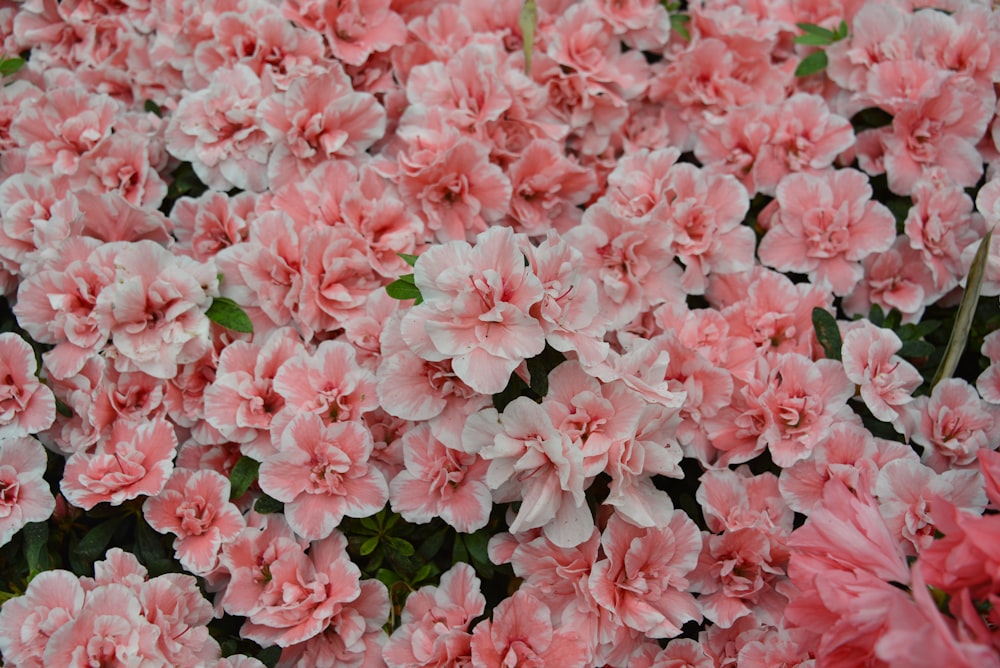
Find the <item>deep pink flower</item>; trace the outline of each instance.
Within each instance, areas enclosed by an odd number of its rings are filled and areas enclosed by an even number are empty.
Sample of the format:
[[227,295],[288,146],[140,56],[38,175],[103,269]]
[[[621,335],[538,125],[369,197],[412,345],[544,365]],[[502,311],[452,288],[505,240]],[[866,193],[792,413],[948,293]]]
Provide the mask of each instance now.
[[573,630],[553,627],[548,606],[530,594],[519,591],[500,603],[493,611],[493,618],[477,624],[473,632],[471,644],[473,665],[489,668],[499,668],[510,665],[559,665],[568,668],[581,668],[587,663],[588,655],[585,641]]
[[32,438],[5,438],[0,444],[0,545],[5,545],[26,523],[46,521],[52,514],[57,504],[46,482],[42,477],[47,465],[45,450],[38,441]]
[[277,452],[263,461],[260,466],[259,483],[264,492],[284,503],[284,512],[289,525],[301,536],[310,540],[320,540],[330,536],[345,515],[352,517],[366,517],[380,510],[388,499],[388,487],[380,471],[368,462],[373,446],[370,432],[358,422],[346,421],[327,425],[317,414],[305,412],[292,419],[276,443]]
[[176,469],[159,495],[148,497],[143,506],[143,515],[152,528],[161,533],[171,533],[176,536],[174,543],[175,555],[185,568],[195,574],[204,575],[215,569],[218,563],[218,556],[222,543],[233,538],[246,524],[237,507],[229,502],[230,482],[221,474],[212,470],[193,471],[185,469]]

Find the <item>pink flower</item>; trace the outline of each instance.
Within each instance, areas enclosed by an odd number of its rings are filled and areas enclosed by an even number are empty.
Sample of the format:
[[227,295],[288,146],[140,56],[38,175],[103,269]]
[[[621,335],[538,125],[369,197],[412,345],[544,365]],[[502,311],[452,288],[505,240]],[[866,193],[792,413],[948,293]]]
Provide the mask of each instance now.
[[37,381],[37,361],[31,346],[15,333],[0,333],[0,438],[16,438],[40,432],[51,426],[55,418],[55,397],[49,388]]
[[173,426],[164,419],[160,418],[148,422],[136,423],[120,420],[115,422],[107,439],[101,440],[95,452],[79,451],[68,459],[60,487],[67,500],[74,505],[89,510],[99,503],[108,502],[116,506],[141,495],[153,496],[162,491],[173,469],[173,459],[176,452],[177,439]]
[[944,499],[935,499],[931,515],[936,530],[944,535],[940,538],[932,541],[921,551],[916,567],[929,584],[957,598],[962,590],[968,590],[968,596],[974,600],[982,600],[1000,591],[1000,554],[997,550],[1000,545],[1000,524],[993,515],[982,516],[962,509]]
[[408,596],[401,617],[401,624],[390,637],[383,651],[383,657],[390,668],[425,666],[463,665],[471,662],[471,635],[467,630],[474,619],[484,612],[486,600],[480,592],[480,582],[471,566],[459,562],[442,575],[439,586],[425,586]]
[[518,159],[511,164],[507,171],[512,187],[510,214],[515,230],[534,236],[541,236],[551,229],[566,231],[578,224],[582,214],[578,207],[587,203],[597,188],[593,172],[586,169],[564,154],[563,148],[555,142],[537,139],[527,145]]
[[215,569],[218,564],[218,556],[222,543],[231,539],[245,526],[245,521],[238,508],[229,501],[230,484],[228,479],[216,471],[208,470],[194,471],[177,468],[159,495],[148,497],[143,506],[143,515],[152,528],[161,533],[173,533],[176,537],[174,541],[175,556],[186,569],[198,575],[204,575]]
[[334,57],[351,65],[362,65],[373,53],[387,51],[392,47],[404,44],[407,36],[406,26],[401,17],[390,9],[390,0],[349,0],[345,2],[335,2],[328,0],[288,0],[283,7],[284,16],[295,23],[324,35],[329,50]]
[[39,573],[30,582],[24,596],[8,599],[0,610],[0,651],[9,664],[31,668],[43,668],[42,658],[49,638],[57,631],[78,617],[84,604],[85,592],[76,576],[66,570],[51,570]]
[[853,326],[844,336],[842,353],[844,370],[849,380],[859,386],[861,397],[876,418],[886,422],[896,422],[903,413],[903,406],[911,402],[913,393],[924,380],[915,368],[896,354],[902,347],[902,342],[893,331],[877,327],[863,319],[857,326]]
[[249,223],[254,217],[255,196],[251,193],[243,193],[229,198],[225,193],[209,190],[197,199],[182,197],[175,202],[170,212],[173,232],[178,242],[175,252],[189,255],[200,262],[206,262],[223,249],[246,240],[249,235]]
[[384,110],[372,95],[354,91],[348,78],[338,67],[322,75],[294,79],[286,92],[274,95],[261,102],[258,108],[263,124],[275,146],[268,163],[269,184],[274,189],[307,176],[313,167],[335,158],[354,158],[359,156],[384,134],[386,121]]
[[887,250],[895,239],[895,218],[883,204],[871,200],[872,190],[866,175],[856,170],[840,169],[820,175],[791,174],[778,185],[776,193],[778,208],[770,227],[761,242],[758,251],[762,263],[781,271],[791,271],[808,274],[811,280],[829,286],[835,295],[846,295],[862,277],[860,261],[870,254]]
[[668,638],[680,635],[682,626],[688,621],[701,619],[701,614],[693,596],[687,592],[689,584],[687,576],[696,566],[703,541],[695,524],[682,512],[665,509],[657,526],[641,529],[613,514],[600,538],[606,557],[595,563],[589,579],[589,587],[595,600],[603,609],[602,614],[616,625],[622,625],[640,632],[651,638]]
[[462,447],[490,462],[485,481],[494,490],[494,500],[501,503],[516,500],[521,500],[521,507],[510,526],[511,533],[540,528],[551,541],[562,547],[570,547],[586,540],[592,532],[593,520],[584,495],[583,453],[573,443],[568,435],[557,430],[542,407],[526,397],[518,397],[506,407],[502,416],[494,409],[485,409],[471,416],[466,422],[461,439]]
[[922,461],[937,472],[942,472],[951,468],[967,468],[975,464],[977,450],[990,446],[999,414],[996,408],[982,401],[974,388],[966,381],[956,378],[942,380],[934,388],[930,397],[919,397],[912,403],[907,420],[907,425],[914,441],[923,447]]
[[[983,235],[982,221],[974,215],[972,199],[958,186],[921,181],[914,186],[911,193],[914,203],[905,220],[904,231],[910,247],[918,251],[925,271],[930,270],[935,291],[943,293],[953,288],[966,274],[961,255],[968,246],[977,242]],[[987,191],[983,187],[980,196]]]
[[320,540],[330,536],[345,515],[352,517],[365,517],[379,511],[388,499],[388,487],[380,472],[368,463],[373,444],[370,432],[357,422],[350,421],[326,425],[319,416],[309,412],[298,415],[290,422],[276,443],[277,453],[260,464],[259,483],[264,492],[285,503],[285,516],[289,524],[300,536],[312,540]]
[[581,668],[586,665],[588,657],[586,643],[576,632],[568,629],[556,629],[553,625],[548,607],[529,593],[519,591],[500,603],[493,611],[493,618],[479,623],[474,630],[471,644],[473,665],[494,668],[511,665],[559,665],[568,668]]
[[515,237],[509,228],[494,228],[478,237],[474,247],[463,241],[456,241],[432,248],[421,255],[415,266],[415,282],[425,302],[412,308],[402,319],[403,339],[420,358],[433,362],[450,359],[455,375],[476,391],[486,394],[496,394],[506,386],[512,371],[526,359],[541,353],[545,343],[544,330],[528,311],[542,299],[543,290],[540,281],[525,263]]
[[140,241],[123,245],[115,256],[116,279],[97,296],[95,309],[99,327],[108,334],[119,355],[115,361],[119,371],[137,369],[158,378],[173,378],[177,373],[177,365],[192,362],[201,358],[209,348],[209,321],[205,314],[217,289],[218,279],[214,265],[199,263],[182,256],[176,256],[152,241]]
[[445,429],[433,430],[428,424],[424,423],[404,434],[402,446],[406,469],[398,474],[391,482],[389,493],[393,511],[399,513],[409,522],[426,523],[438,516],[461,533],[473,533],[487,525],[492,507],[492,496],[485,480],[488,462],[461,449],[458,436]]
[[5,545],[27,523],[44,521],[51,516],[55,508],[55,500],[43,476],[47,463],[46,453],[39,442],[32,438],[6,438],[0,444],[0,545]]
[[202,665],[219,657],[220,648],[217,642],[210,634],[206,625],[214,618],[212,604],[203,597],[196,578],[186,574],[168,573],[143,582],[138,592],[144,618],[159,628],[158,648],[169,665]]
[[863,260],[864,277],[842,301],[845,312],[851,315],[865,315],[869,313],[871,306],[877,304],[885,311],[895,308],[903,315],[903,323],[917,322],[923,314],[925,307],[937,299],[938,295],[931,272],[927,271],[926,260],[908,244],[905,236],[899,236],[890,248],[883,253],[870,255]]
[[1000,331],[995,331],[984,337],[981,353],[990,361],[990,366],[977,378],[976,386],[983,399],[992,404],[1000,404]]

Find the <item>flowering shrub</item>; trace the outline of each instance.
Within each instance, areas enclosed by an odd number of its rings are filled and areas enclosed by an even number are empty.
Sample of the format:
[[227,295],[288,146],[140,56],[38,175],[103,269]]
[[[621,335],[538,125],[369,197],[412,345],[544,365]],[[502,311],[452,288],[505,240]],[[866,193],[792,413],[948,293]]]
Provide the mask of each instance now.
[[1000,666],[1000,236],[1000,11],[984,0],[802,1],[506,0],[188,0],[180,2],[0,1],[0,652],[4,665],[276,667],[559,666],[575,667]]

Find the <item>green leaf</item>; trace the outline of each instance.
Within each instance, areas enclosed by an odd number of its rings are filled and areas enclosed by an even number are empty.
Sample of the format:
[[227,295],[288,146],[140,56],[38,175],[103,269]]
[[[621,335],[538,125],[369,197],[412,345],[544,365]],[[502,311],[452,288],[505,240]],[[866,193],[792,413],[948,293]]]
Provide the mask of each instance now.
[[525,62],[525,67],[524,71],[526,75],[530,75],[535,36],[535,32],[537,24],[537,9],[535,0],[525,0],[519,15],[519,25],[522,35],[522,43]]
[[234,501],[242,497],[258,477],[260,463],[249,457],[245,456],[241,456],[234,466],[230,473],[229,478],[231,486],[230,501]]
[[968,339],[980,294],[992,238],[992,230],[989,230],[983,239],[975,255],[967,278],[965,291],[957,313],[953,328],[941,362],[930,384],[931,389],[942,380],[952,377],[957,367]]
[[387,542],[392,549],[400,555],[407,557],[412,556],[415,552],[413,545],[409,542],[401,538],[395,537],[388,537]]
[[873,304],[870,310],[868,318],[873,324],[879,327],[883,326],[885,319],[884,311],[879,304]]
[[24,66],[26,61],[24,59],[17,57],[12,58],[4,58],[0,59],[0,76],[6,77],[14,74],[20,70]]
[[817,25],[803,22],[795,25],[805,33],[814,35],[824,37],[830,42],[832,42],[837,34],[835,32]]
[[402,253],[397,253],[398,256],[406,262],[409,266],[413,267],[418,259],[417,255]]
[[377,571],[375,577],[388,587],[402,580],[402,578],[394,572],[387,569],[382,568]]
[[47,549],[48,534],[48,522],[33,522],[25,525],[22,530],[24,539],[24,552],[29,571],[29,577],[49,568],[49,561]]
[[849,121],[856,132],[866,129],[875,129],[891,125],[893,121],[893,115],[879,107],[865,107],[853,115]]
[[144,104],[144,110],[149,113],[152,113],[161,119],[163,115],[161,107],[151,100],[146,100]]
[[831,43],[831,39],[825,36],[809,33],[808,33],[794,37],[793,43],[797,44],[815,46],[826,46]]
[[428,562],[418,569],[414,575],[411,582],[413,584],[417,584],[427,579],[436,574],[437,568],[432,562]]
[[167,555],[159,536],[148,524],[142,517],[139,517],[136,524],[135,543],[135,557],[149,569],[153,564],[167,559]]
[[481,531],[463,537],[464,542],[469,553],[473,560],[482,563],[490,563],[488,552],[488,547],[489,535]]
[[115,532],[125,519],[126,515],[117,515],[91,529],[76,545],[74,551],[83,561],[92,562],[103,555]]
[[212,321],[221,326],[234,331],[244,333],[253,333],[253,326],[251,320],[239,305],[231,299],[224,297],[215,297],[205,315]]
[[941,322],[934,320],[929,320],[918,323],[911,323],[902,325],[897,332],[897,333],[903,341],[915,340],[923,338],[935,331],[941,326]]
[[846,20],[842,20],[838,27],[834,32],[833,41],[839,41],[844,39],[848,36],[849,32],[849,27]]
[[267,495],[263,495],[254,503],[254,510],[261,514],[271,514],[281,512],[284,508],[284,504],[281,502]]
[[401,300],[406,300],[415,299],[419,304],[422,299],[420,291],[413,283],[412,278],[412,273],[388,284],[385,288],[390,297]]
[[453,546],[452,555],[452,563],[463,562],[468,563],[469,559],[468,553],[463,541],[459,538],[456,538]]
[[691,40],[690,32],[687,25],[690,21],[690,16],[683,14],[671,14],[670,17],[671,28],[681,36],[686,42]]
[[360,519],[360,524],[365,528],[370,530],[374,532],[378,530],[378,526],[373,518],[374,517],[366,517]]
[[901,348],[897,354],[902,357],[909,358],[916,358],[927,357],[934,353],[935,347],[930,343],[923,340],[905,340]]
[[268,668],[274,668],[281,657],[282,649],[281,647],[276,645],[262,649],[258,654],[256,658],[264,664]]
[[418,554],[426,560],[432,559],[438,555],[445,538],[449,531],[446,527],[429,535],[420,545],[418,549]]
[[359,554],[362,556],[368,556],[375,550],[379,542],[379,536],[373,536],[363,542],[359,549]]
[[839,328],[835,319],[829,312],[822,308],[816,306],[812,312],[812,320],[817,339],[823,348],[825,354],[828,359],[841,360],[842,341]]
[[821,50],[811,53],[802,59],[794,73],[796,77],[803,77],[815,74],[821,71],[827,66],[828,60],[826,52]]

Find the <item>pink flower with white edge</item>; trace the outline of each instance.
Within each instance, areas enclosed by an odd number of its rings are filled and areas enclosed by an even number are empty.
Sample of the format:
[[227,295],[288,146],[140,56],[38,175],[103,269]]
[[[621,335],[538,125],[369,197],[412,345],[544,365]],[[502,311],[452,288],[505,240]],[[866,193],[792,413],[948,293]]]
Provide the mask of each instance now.
[[895,218],[886,206],[872,199],[872,189],[865,174],[854,169],[840,169],[815,175],[802,173],[790,174],[779,183],[776,190],[777,212],[770,221],[770,227],[761,242],[758,251],[761,262],[780,271],[789,271],[807,274],[811,280],[828,286],[835,295],[846,295],[863,276],[860,261],[870,254],[888,250],[895,238]]
[[50,388],[40,383],[36,375],[38,362],[30,345],[15,333],[0,334],[0,439],[21,437],[40,432],[51,426],[55,419],[55,397]]
[[420,256],[414,268],[414,279],[424,301],[410,310],[402,320],[403,339],[418,356],[434,363],[450,358],[455,374],[476,391],[486,394],[498,393],[507,385],[511,372],[526,359],[542,353],[545,343],[545,333],[538,321],[530,313],[530,309],[543,298],[543,287],[526,263],[511,229],[497,227],[479,235],[475,247],[461,240],[431,248]]
[[376,513],[388,501],[388,488],[382,474],[368,462],[373,446],[371,434],[361,423],[350,421],[326,425],[320,417],[312,413],[302,413],[291,421],[277,442],[277,453],[260,464],[259,483],[264,492],[285,504],[284,513],[289,524],[300,536],[312,540],[320,540],[329,536],[345,516],[364,517]]
[[45,668],[42,659],[48,640],[57,630],[70,623],[78,616],[84,604],[85,592],[75,574],[60,569],[40,572],[31,580],[24,595],[10,599],[0,609],[0,648],[5,660],[11,664],[28,668]]
[[198,575],[205,575],[216,568],[222,543],[231,539],[247,524],[235,504],[229,503],[230,483],[228,479],[214,470],[193,471],[185,469],[176,469],[161,493],[147,498],[143,506],[143,515],[152,528],[161,533],[171,533],[176,536],[174,543],[175,555],[185,569]]
[[162,417],[152,421],[139,423],[120,420],[115,422],[108,437],[100,441],[95,452],[82,451],[74,453],[68,460],[60,487],[69,502],[87,511],[103,501],[115,506],[142,495],[153,496],[162,491],[173,469],[173,458],[176,453],[177,439],[173,426]]
[[690,620],[700,621],[702,616],[694,597],[688,591],[689,583],[687,577],[697,564],[702,545],[702,537],[693,521],[684,513],[670,509],[663,511],[656,526],[648,528],[638,528],[615,514],[611,516],[600,540],[606,556],[594,565],[589,580],[590,591],[609,623],[609,627],[622,626],[638,631],[651,638],[670,638],[680,635],[682,626]]
[[886,422],[897,422],[903,411],[902,407],[912,401],[912,393],[923,383],[923,378],[915,368],[896,354],[902,347],[902,342],[892,330],[877,327],[866,320],[862,320],[844,335],[842,353],[844,370],[849,380],[860,387],[861,398],[875,417]]
[[564,668],[584,668],[590,655],[586,643],[576,631],[564,628],[556,628],[553,624],[549,609],[543,602],[526,592],[519,591],[501,603],[493,610],[493,618],[477,624],[474,630],[471,644],[473,665],[485,668],[501,668],[514,665],[537,666],[551,666],[558,665]]
[[983,401],[974,388],[967,381],[955,378],[941,380],[933,389],[931,395],[916,398],[910,407],[904,424],[915,442],[924,448],[920,459],[937,472],[955,468],[968,468],[976,465],[977,450],[995,445],[994,435],[1000,416],[1000,409]]
[[285,17],[299,25],[322,34],[326,39],[327,48],[335,58],[348,64],[358,66],[364,64],[374,53],[387,51],[392,47],[404,44],[407,38],[406,24],[396,12],[391,10],[389,0],[349,0],[345,2],[326,0],[290,0],[284,4],[282,12]]
[[0,440],[0,545],[5,545],[27,523],[44,521],[51,516],[55,508],[55,500],[43,476],[47,462],[45,450],[38,441],[32,438],[23,437]]

